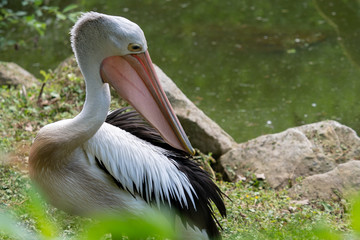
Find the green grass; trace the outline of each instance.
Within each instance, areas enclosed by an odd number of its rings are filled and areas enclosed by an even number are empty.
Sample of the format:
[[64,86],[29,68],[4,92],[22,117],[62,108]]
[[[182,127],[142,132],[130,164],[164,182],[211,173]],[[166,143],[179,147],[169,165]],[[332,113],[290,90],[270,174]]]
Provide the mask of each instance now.
[[[128,236],[132,236],[133,232],[126,230],[137,229],[146,229],[139,234],[156,236],[160,239],[166,237],[171,238],[173,233],[171,228],[161,215],[150,216],[148,220],[144,219],[134,219],[129,216],[108,216],[96,221],[86,218],[69,215],[51,206],[41,199],[33,189],[27,171],[27,164],[29,149],[37,131],[46,124],[58,120],[75,116],[81,109],[85,96],[83,80],[76,75],[70,64],[62,68],[61,73],[53,72],[43,72],[45,87],[38,102],[41,84],[28,88],[25,93],[21,88],[9,87],[0,87],[0,105],[1,109],[0,134],[0,239],[101,239],[110,239],[118,234],[123,233]],[[228,211],[228,218],[219,220],[223,227],[222,232],[224,239],[341,239],[352,234],[360,233],[360,205],[359,201],[352,205],[344,199],[339,202],[312,201],[307,204],[300,204],[289,197],[286,190],[276,191],[268,187],[266,182],[253,181],[250,176],[246,182],[230,183],[218,181],[219,187],[229,196],[225,200]],[[118,107],[124,103],[114,98],[112,108]],[[356,214],[351,215],[351,208]]]
[[221,187],[233,201],[227,201],[227,205],[229,213],[228,218],[222,221],[224,229],[224,236],[230,239],[317,239],[315,230],[325,223],[329,225],[329,231],[343,232],[347,232],[349,228],[348,223],[348,214],[346,211],[348,204],[345,200],[338,202],[333,202],[313,201],[308,204],[301,204],[287,196],[287,190],[275,191],[271,189],[259,189],[246,183],[220,183]]

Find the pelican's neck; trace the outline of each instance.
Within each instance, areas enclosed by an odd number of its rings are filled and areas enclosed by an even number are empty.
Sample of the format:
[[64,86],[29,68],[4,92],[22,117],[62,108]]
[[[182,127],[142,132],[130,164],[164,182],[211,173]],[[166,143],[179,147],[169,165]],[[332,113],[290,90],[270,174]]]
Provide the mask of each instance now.
[[100,63],[92,62],[85,62],[78,59],[78,62],[83,73],[86,83],[86,99],[82,110],[75,118],[56,122],[48,125],[42,128],[37,136],[31,149],[29,160],[33,173],[41,170],[44,168],[52,168],[60,166],[70,159],[68,156],[73,153],[73,151],[91,138],[98,130],[104,122],[106,118],[110,103],[110,92],[108,84],[103,84],[99,73],[100,69]]
[[81,70],[85,79],[86,87],[86,97],[84,105],[82,111],[73,119],[72,123],[78,135],[83,137],[83,141],[87,140],[94,135],[104,122],[106,118],[109,109],[110,103],[110,92],[109,87],[107,83],[103,83],[100,74],[100,63],[93,60],[85,60],[79,56],[77,59]]

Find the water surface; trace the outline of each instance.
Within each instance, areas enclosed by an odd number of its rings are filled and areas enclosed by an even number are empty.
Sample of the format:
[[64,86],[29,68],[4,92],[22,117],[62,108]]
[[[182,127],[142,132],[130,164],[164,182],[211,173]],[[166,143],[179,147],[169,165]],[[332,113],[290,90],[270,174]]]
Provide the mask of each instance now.
[[[153,62],[160,66],[167,75],[172,78],[189,98],[239,142],[245,141],[263,134],[279,132],[287,128],[328,119],[336,120],[360,131],[360,107],[358,103],[360,88],[360,69],[351,57],[358,49],[351,49],[354,45],[345,45],[339,41],[339,37],[347,38],[352,31],[350,26],[343,35],[331,23],[315,4],[315,1],[293,1],[289,0],[257,1],[250,0],[242,1],[233,0],[221,1],[176,1],[172,0],[158,1],[135,1],[131,0],[117,1],[94,0],[77,2],[83,11],[93,10],[126,17],[140,25],[146,34]],[[71,53],[68,37],[69,26],[53,26],[42,40],[40,39],[34,48],[8,51],[1,53],[1,60],[15,61],[36,75],[43,69],[53,68]],[[342,13],[341,22],[359,26],[358,18],[354,17],[354,9],[360,10],[357,1],[352,8],[330,9],[330,15]],[[318,0],[318,4],[331,4],[331,1]],[[61,1],[65,6],[69,1]]]

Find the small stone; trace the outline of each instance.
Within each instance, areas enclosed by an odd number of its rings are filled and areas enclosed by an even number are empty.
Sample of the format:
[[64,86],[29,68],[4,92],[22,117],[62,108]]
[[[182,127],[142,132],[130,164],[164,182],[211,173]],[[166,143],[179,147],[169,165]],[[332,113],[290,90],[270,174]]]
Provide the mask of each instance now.
[[255,175],[257,180],[265,180],[266,178],[264,173],[256,173]]
[[246,177],[239,175],[237,175],[237,177],[236,182],[241,181],[246,181]]
[[296,207],[289,206],[288,209],[290,213],[294,213],[296,211]]
[[307,199],[303,199],[305,200],[295,200],[289,202],[296,205],[309,205],[309,200]]

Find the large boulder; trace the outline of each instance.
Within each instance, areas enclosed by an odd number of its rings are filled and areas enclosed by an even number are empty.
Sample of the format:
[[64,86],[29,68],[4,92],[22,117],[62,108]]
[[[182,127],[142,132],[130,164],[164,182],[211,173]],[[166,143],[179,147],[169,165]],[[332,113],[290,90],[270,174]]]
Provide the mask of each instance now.
[[325,121],[289,129],[283,132],[276,134],[265,135],[238,145],[220,158],[219,161],[223,168],[227,178],[233,181],[240,179],[249,172],[260,174],[264,174],[271,187],[276,188],[282,188],[293,184],[295,179],[299,177],[304,177],[327,172],[335,168],[340,164],[353,159],[360,159],[360,140],[355,131],[335,121]]
[[27,71],[15,63],[9,62],[0,62],[0,85],[16,85],[14,86],[21,85],[27,87],[31,86],[33,84],[38,83],[37,79],[31,74]]
[[342,164],[340,164],[332,170],[328,172],[307,177],[299,183],[290,188],[289,191],[290,196],[311,199],[339,200],[344,197],[353,195],[355,192],[360,191],[360,160],[352,160]]

